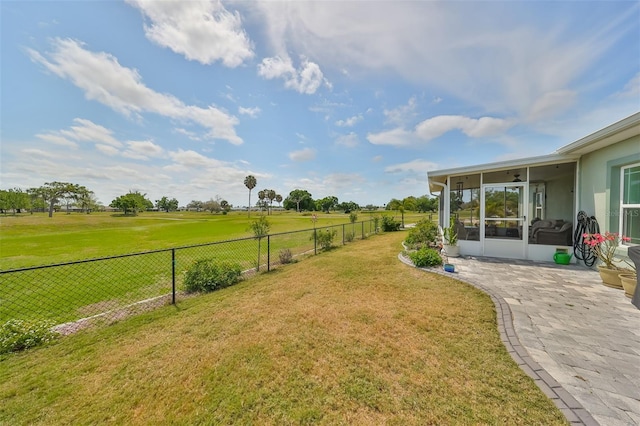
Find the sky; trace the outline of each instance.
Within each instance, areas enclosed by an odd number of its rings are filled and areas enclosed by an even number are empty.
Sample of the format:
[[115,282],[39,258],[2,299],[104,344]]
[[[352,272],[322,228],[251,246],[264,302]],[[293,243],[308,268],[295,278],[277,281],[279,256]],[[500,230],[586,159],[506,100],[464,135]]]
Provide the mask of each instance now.
[[164,196],[177,199],[182,207],[193,200],[225,199],[236,207],[247,206],[249,193],[243,181],[250,174],[257,178],[252,205],[260,189],[272,189],[285,198],[294,189],[308,190],[315,199],[333,195],[341,201],[382,206],[391,199],[428,194],[427,171],[554,153],[556,149],[640,111],[640,2],[634,1],[254,1],[0,1],[0,189],[29,188],[57,180],[86,186],[104,206],[130,191],[141,191],[153,202]]

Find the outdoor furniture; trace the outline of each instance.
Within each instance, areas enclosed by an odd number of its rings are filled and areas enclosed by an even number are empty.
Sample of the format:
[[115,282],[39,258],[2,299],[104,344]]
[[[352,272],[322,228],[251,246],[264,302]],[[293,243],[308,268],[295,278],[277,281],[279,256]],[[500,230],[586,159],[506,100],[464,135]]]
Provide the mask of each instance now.
[[536,244],[571,246],[573,245],[573,228],[571,222],[566,222],[559,228],[538,228],[533,236],[533,239]]

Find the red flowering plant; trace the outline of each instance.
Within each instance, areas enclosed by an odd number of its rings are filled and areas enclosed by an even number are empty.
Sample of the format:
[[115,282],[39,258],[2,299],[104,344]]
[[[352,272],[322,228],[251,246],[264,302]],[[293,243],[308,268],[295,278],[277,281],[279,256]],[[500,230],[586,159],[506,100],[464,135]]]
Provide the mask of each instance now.
[[603,263],[606,268],[617,270],[625,270],[615,265],[614,262],[623,262],[632,267],[635,272],[635,266],[623,259],[616,258],[615,253],[618,246],[623,242],[627,242],[631,240],[630,237],[622,236],[618,233],[613,233],[607,232],[603,234],[598,233],[592,234],[583,234],[583,243],[590,246],[592,251],[599,260]]

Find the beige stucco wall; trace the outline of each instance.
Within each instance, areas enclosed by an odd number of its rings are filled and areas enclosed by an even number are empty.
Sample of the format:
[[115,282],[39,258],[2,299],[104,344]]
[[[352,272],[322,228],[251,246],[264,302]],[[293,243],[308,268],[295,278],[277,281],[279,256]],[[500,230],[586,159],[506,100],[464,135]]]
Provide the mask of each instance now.
[[582,156],[579,162],[579,190],[578,209],[586,212],[589,216],[595,215],[602,231],[617,232],[619,216],[619,167],[640,161],[640,136],[636,136],[626,140]]

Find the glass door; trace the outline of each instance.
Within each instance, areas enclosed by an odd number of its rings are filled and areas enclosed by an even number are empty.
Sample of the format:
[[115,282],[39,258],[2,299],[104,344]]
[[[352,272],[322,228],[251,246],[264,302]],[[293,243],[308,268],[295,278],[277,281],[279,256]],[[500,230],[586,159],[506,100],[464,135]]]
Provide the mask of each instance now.
[[524,183],[505,183],[503,184],[488,184],[483,186],[482,197],[484,231],[483,235],[484,247],[484,255],[489,256],[516,258],[525,258],[525,245],[527,229],[526,216],[527,207],[525,194],[527,194]]

